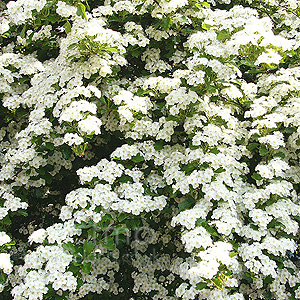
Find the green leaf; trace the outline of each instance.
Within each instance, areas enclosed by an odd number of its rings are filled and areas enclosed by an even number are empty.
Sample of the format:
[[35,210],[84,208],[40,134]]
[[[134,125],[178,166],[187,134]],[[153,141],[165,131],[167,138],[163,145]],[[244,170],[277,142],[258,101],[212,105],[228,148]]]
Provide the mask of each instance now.
[[202,26],[203,29],[206,30],[211,30],[209,29],[213,26],[205,23],[203,23]]
[[115,239],[111,236],[106,237],[103,241],[103,244],[107,249],[114,250],[116,247],[114,240]]
[[129,231],[129,229],[125,227],[118,227],[114,228],[114,229],[111,235],[113,236],[123,234]]
[[157,193],[152,192],[149,187],[148,188],[145,184],[143,187],[144,187],[144,193],[151,196],[157,196]]
[[160,141],[156,141],[154,145],[155,150],[157,150],[158,151],[163,149],[164,147],[164,141],[162,140],[158,140]]
[[279,157],[283,159],[285,158],[285,154],[283,152],[279,152],[273,155],[275,157]]
[[190,175],[193,171],[199,167],[199,166],[198,162],[192,162],[190,163],[186,164],[188,165],[184,165],[183,164],[182,169],[185,173],[186,175]]
[[218,147],[215,147],[209,150],[211,151],[209,151],[210,153],[217,154],[221,152],[216,148]]
[[265,145],[261,145],[259,149],[259,154],[262,156],[264,156],[268,154],[269,152],[269,151],[266,147]]
[[206,162],[202,163],[200,166],[200,170],[204,170],[208,168],[209,168],[209,164]]
[[293,216],[294,219],[299,223],[300,223],[300,216]]
[[169,115],[166,119],[166,121],[174,121],[179,123],[180,119],[179,118],[175,116]]
[[48,148],[50,150],[54,150],[54,144],[49,142],[46,142],[45,144],[47,149]]
[[268,230],[269,228],[282,227],[284,230],[285,226],[285,225],[275,219],[273,219],[267,226]]
[[203,227],[206,229],[209,234],[213,236],[218,236],[219,238],[219,234],[218,233],[214,228],[207,224],[206,223]]
[[[17,243],[14,241],[13,241],[3,244],[7,247],[13,246]],[[0,246],[0,248],[1,248],[1,247]]]
[[259,226],[252,223],[250,224],[250,228],[257,231],[259,228]]
[[268,288],[266,287],[274,281],[274,280],[269,274],[263,281],[263,287],[266,288]]
[[277,197],[273,196],[273,198],[271,195],[271,198],[267,200],[264,204],[264,206],[269,206],[273,204],[278,201]]
[[47,21],[48,21],[53,24],[54,22],[55,24],[58,20],[58,17],[55,15],[51,14],[47,17]]
[[132,230],[136,230],[140,228],[142,225],[142,221],[139,219],[126,219],[125,221],[126,227],[132,229]]
[[102,230],[105,230],[111,225],[112,221],[111,223],[112,218],[110,214],[107,214],[101,219],[100,226]]
[[7,276],[4,272],[0,272],[0,283],[3,284],[6,282]]
[[143,162],[144,161],[144,157],[142,156],[138,153],[137,155],[132,157],[131,160],[136,163]]
[[231,36],[227,30],[223,29],[223,30],[217,32],[217,38],[219,41],[223,41],[230,38]]
[[16,115],[18,119],[22,119],[27,113],[27,111],[23,109],[19,108],[16,112]]
[[71,242],[67,242],[69,243],[62,244],[62,248],[68,251],[73,254],[77,252],[75,247]]
[[272,293],[269,291],[265,291],[264,296],[264,298],[262,299],[267,300],[271,300],[275,298],[272,297]]
[[207,221],[204,219],[201,218],[197,219],[197,220],[195,224],[197,226],[201,226]]
[[210,4],[205,1],[199,3],[201,4],[201,5],[207,8],[210,8]]
[[297,129],[293,127],[287,127],[287,129],[286,127],[284,131],[287,132],[285,133],[291,134],[297,131]]
[[28,215],[27,211],[21,209],[17,211],[20,215],[27,216],[28,216]]
[[71,28],[72,28],[70,23],[68,20],[63,26],[65,30],[66,34],[67,33],[71,32]]
[[62,147],[60,151],[61,151],[64,158],[66,159],[70,159],[72,153],[72,149],[71,151],[70,147],[66,146],[64,147]]
[[231,252],[230,252],[229,256],[232,258],[233,257],[239,254],[237,253],[239,252],[233,251]]
[[116,47],[108,47],[104,49],[108,52],[119,52],[119,49]]
[[166,18],[161,20],[160,27],[163,31],[164,29],[164,31],[169,29],[173,22],[171,18],[169,17]]
[[75,227],[78,229],[88,229],[92,227],[93,227],[94,224],[90,222],[87,223],[82,221],[80,224],[76,224]]
[[178,204],[178,208],[180,212],[191,207],[195,202],[195,199],[191,198],[189,198],[189,199],[185,201]]
[[88,274],[89,272],[90,274],[91,268],[91,262],[85,262],[82,264],[82,268],[83,272]]
[[10,218],[9,215],[7,215],[1,220],[2,224],[7,225],[11,225],[12,223]]
[[184,16],[180,16],[179,20],[182,22],[187,23],[190,21]]
[[241,138],[243,139],[236,139],[236,144],[239,145],[243,145],[245,141],[245,138]]
[[[163,101],[155,104],[157,105],[157,106],[160,111],[163,109],[166,104],[166,103],[167,102]],[[173,117],[176,118],[173,116],[169,116],[166,118],[166,122],[167,121],[171,120],[169,118]],[[177,120],[178,119],[174,120],[177,121]]]
[[256,148],[261,144],[258,143],[249,143],[246,148],[250,151],[254,150]]
[[83,18],[87,20],[86,12],[86,8],[84,4],[80,3],[79,2],[77,9],[77,15],[82,17]]
[[283,269],[284,265],[283,262],[277,261],[276,262],[277,266],[279,269]]
[[134,49],[130,51],[130,53],[133,57],[137,57],[136,58],[140,56],[141,52],[141,50],[139,49]]
[[91,238],[96,239],[97,237],[97,233],[95,229],[96,228],[91,228],[88,230],[88,234]]
[[91,241],[85,241],[85,243],[83,245],[83,249],[86,255],[90,254],[94,250],[95,246],[93,242]]
[[217,288],[221,290],[223,288],[224,282],[221,278],[218,277],[216,278],[211,279],[211,281]]
[[122,175],[118,180],[118,182],[122,183],[129,182],[133,182],[133,181],[132,177],[131,177],[127,175]]
[[25,38],[26,34],[26,24],[25,24],[20,34],[21,39],[22,38]]
[[255,180],[262,180],[263,179],[261,175],[257,173],[253,173],[251,177]]
[[250,283],[253,283],[253,278],[251,273],[249,272],[244,272],[242,276],[243,279]]
[[207,288],[208,288],[207,285],[207,283],[201,282],[196,284],[196,288],[197,290],[201,290]]
[[73,265],[79,267],[83,266],[82,265],[82,259],[79,257],[78,256],[77,261],[73,261]]
[[128,213],[121,212],[118,217],[119,222],[123,222],[122,221],[130,216],[130,214]]
[[219,168],[213,172],[217,173],[221,173],[227,171],[222,167]]

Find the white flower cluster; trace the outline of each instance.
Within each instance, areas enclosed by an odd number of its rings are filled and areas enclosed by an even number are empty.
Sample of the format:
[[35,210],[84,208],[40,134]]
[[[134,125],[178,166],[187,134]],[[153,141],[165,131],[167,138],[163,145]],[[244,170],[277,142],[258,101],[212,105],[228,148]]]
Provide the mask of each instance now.
[[165,98],[167,106],[170,107],[170,114],[173,115],[178,115],[180,112],[180,110],[185,110],[191,103],[195,103],[198,99],[198,95],[195,92],[191,91],[187,92],[185,88],[181,87],[180,89],[174,90]]
[[11,239],[5,232],[1,231],[0,234],[0,246],[1,246],[10,242],[11,240]]
[[60,16],[64,17],[75,16],[76,14],[76,7],[67,4],[63,1],[58,1],[56,5],[57,5],[56,11]]
[[32,12],[35,10],[39,12],[43,9],[47,2],[47,0],[32,0],[28,1],[24,0],[18,0],[16,1],[9,1],[7,5],[7,11],[10,18],[10,21],[16,24],[20,24],[24,23],[27,19],[31,19],[32,17]]
[[[42,299],[43,295],[47,293],[48,289],[47,285],[51,283],[54,290],[75,291],[77,285],[77,281],[73,274],[66,270],[72,259],[72,255],[66,254],[61,247],[55,246],[39,246],[36,251],[26,256],[25,262],[24,266],[20,267],[19,271],[24,277],[24,283],[15,287],[12,291],[12,293],[17,300],[23,297],[30,299]],[[45,263],[45,269],[41,268]],[[30,271],[27,273],[28,268]]]
[[10,254],[6,253],[0,253],[0,270],[3,270],[4,273],[8,274],[12,272],[13,268],[13,264],[11,262],[10,258]]
[[300,78],[299,55],[300,40],[299,1],[293,0],[236,1],[224,0],[195,1],[181,0],[156,0],[84,1],[16,0],[8,1],[0,21],[0,98],[2,107],[0,111],[0,249],[0,293],[9,291],[14,300],[60,298],[72,300],[88,297],[133,299],[143,297],[159,300],[187,300],[300,299],[300,274],[297,251],[300,216],[299,194],[300,108]]
[[120,116],[121,120],[121,125],[122,125],[127,122],[132,122],[134,119],[133,114],[134,116],[134,113],[140,112],[144,114],[147,114],[148,110],[152,107],[152,103],[148,97],[142,97],[134,96],[130,91],[122,90],[113,98],[114,103],[119,106],[118,107],[118,112]]

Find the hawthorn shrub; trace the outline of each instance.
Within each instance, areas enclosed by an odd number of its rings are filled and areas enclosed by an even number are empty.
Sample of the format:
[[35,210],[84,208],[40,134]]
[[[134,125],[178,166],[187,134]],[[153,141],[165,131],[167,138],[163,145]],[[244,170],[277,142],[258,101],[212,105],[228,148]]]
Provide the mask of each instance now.
[[299,160],[300,144],[300,2],[296,0],[127,0],[123,1],[105,0],[19,0],[0,2],[0,97],[1,101],[0,118],[0,299],[30,300],[41,299],[165,299],[220,299],[231,300],[254,299],[300,299],[300,274],[297,251],[300,208],[298,199],[300,176]]

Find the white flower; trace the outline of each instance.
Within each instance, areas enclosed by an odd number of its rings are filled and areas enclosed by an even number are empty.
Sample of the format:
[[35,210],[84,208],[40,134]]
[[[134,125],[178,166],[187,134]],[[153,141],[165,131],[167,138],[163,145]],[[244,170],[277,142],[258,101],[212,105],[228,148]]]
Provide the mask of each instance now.
[[283,146],[285,145],[284,141],[284,137],[282,133],[278,131],[276,131],[271,134],[263,137],[258,138],[259,142],[262,143],[268,143],[272,148],[277,149],[281,146]]
[[84,139],[81,137],[76,133],[66,133],[64,137],[64,143],[68,144],[70,146],[76,145],[80,145],[80,144],[84,143]]
[[40,229],[35,231],[29,236],[29,239],[28,237],[30,243],[34,243],[32,242],[38,243],[42,243],[46,237],[47,235],[46,230],[44,229]]
[[4,273],[8,274],[12,272],[13,265],[12,264],[10,260],[10,254],[4,253],[0,253],[0,269],[2,269]]
[[11,238],[4,232],[0,232],[0,246],[1,246],[10,242],[11,240]]
[[270,48],[267,52],[263,52],[257,59],[255,63],[255,65],[258,65],[262,63],[271,64],[279,64],[282,58],[282,56],[278,54],[278,53],[271,49]]
[[222,90],[222,93],[228,97],[232,99],[241,98],[243,97],[243,95],[239,89],[234,85],[230,85],[230,86]]
[[97,98],[101,98],[101,92],[97,87],[93,85],[89,85],[87,88],[93,93],[94,93],[94,94]]
[[100,127],[102,124],[101,120],[94,116],[89,115],[86,119],[81,120],[78,124],[78,127],[80,131],[87,134],[91,134],[93,133],[97,135],[98,134],[101,132]]
[[69,5],[62,1],[58,1],[56,5],[57,5],[56,12],[63,17],[67,17],[76,15],[76,7],[74,6]]
[[6,32],[10,29],[9,22],[7,19],[2,19],[0,23],[0,34],[2,34]]

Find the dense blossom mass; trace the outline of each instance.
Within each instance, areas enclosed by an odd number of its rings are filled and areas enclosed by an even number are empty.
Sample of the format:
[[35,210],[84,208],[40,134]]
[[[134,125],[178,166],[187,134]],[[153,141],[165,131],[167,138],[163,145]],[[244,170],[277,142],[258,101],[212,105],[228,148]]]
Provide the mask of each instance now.
[[287,300],[300,299],[300,258],[298,254],[300,211],[299,195],[300,187],[300,0],[17,0],[0,2],[0,298],[7,300],[79,299],[230,300],[270,299]]

